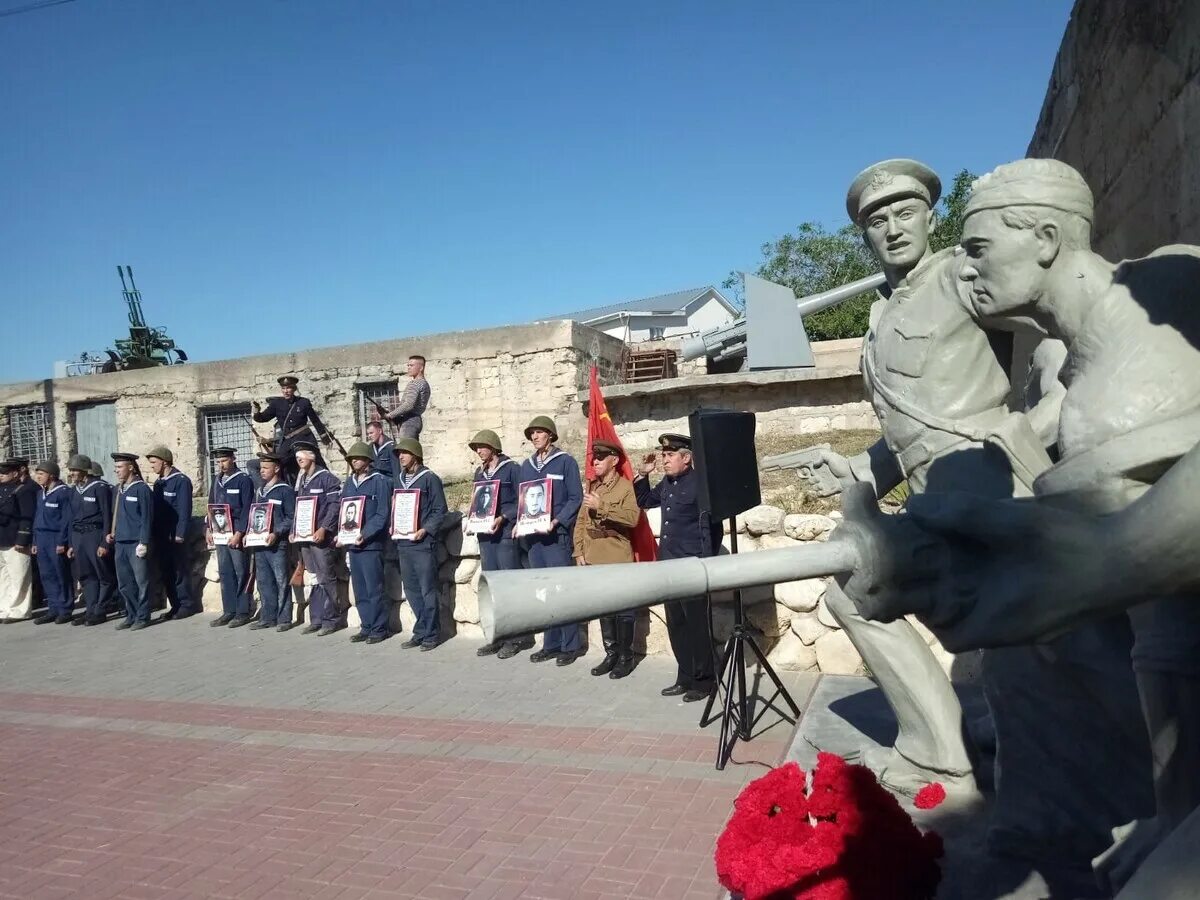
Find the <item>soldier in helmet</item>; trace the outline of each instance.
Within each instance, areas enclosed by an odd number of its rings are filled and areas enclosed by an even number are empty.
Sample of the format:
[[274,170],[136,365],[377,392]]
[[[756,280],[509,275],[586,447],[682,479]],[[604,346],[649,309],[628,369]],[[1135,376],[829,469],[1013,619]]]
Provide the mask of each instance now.
[[154,499],[152,491],[142,478],[136,454],[117,452],[112,454],[115,472],[118,482],[114,499],[114,525],[106,540],[114,549],[118,588],[124,601],[125,616],[116,626],[118,630],[142,630],[150,625],[150,582],[149,559],[153,530]]
[[413,438],[402,437],[395,444],[400,470],[395,483],[400,490],[418,490],[418,529],[411,538],[395,541],[405,593],[416,619],[412,637],[400,646],[406,648],[420,647],[422,651],[434,650],[440,642],[438,563],[437,550],[441,540],[441,530],[448,511],[442,482],[439,476],[424,465],[422,445]]
[[[512,536],[512,528],[517,516],[517,492],[520,482],[519,465],[503,453],[501,440],[495,431],[486,429],[478,432],[468,444],[478,457],[480,464],[474,471],[473,483],[494,482],[497,490],[496,511],[490,531],[478,534],[482,571],[521,569],[519,548]],[[478,656],[497,654],[500,659],[507,659],[534,645],[533,636],[529,635],[518,639],[488,644],[476,650]]]
[[289,375],[278,378],[282,396],[269,398],[264,408],[257,400],[253,402],[253,419],[257,422],[275,421],[275,438],[273,450],[285,461],[285,481],[293,483],[298,471],[294,458],[294,444],[300,440],[314,442],[318,436],[324,444],[329,445],[332,439],[310,400],[297,394],[298,378]]
[[193,485],[190,478],[173,466],[173,453],[163,445],[151,450],[146,456],[150,467],[156,476],[153,486],[155,505],[154,528],[154,549],[160,577],[170,608],[157,621],[162,622],[190,617],[200,610],[193,596],[190,555],[188,551],[187,534],[192,514]]
[[[521,464],[520,482],[550,480],[552,484],[550,503],[551,520],[547,532],[520,537],[521,544],[528,557],[530,569],[573,565],[573,529],[583,501],[582,484],[578,465],[574,458],[556,446],[558,435],[554,421],[546,416],[536,416],[524,431],[527,440],[533,444],[534,452]],[[579,625],[553,626],[544,633],[542,649],[530,654],[530,661],[536,663],[554,659],[559,666],[571,665],[583,653]]]
[[60,468],[54,460],[48,460],[36,465],[35,479],[41,488],[38,498],[33,524],[34,543],[33,550],[46,595],[47,611],[35,619],[35,624],[55,623],[65,624],[71,621],[74,602],[73,589],[67,552],[69,547],[72,510],[69,488],[60,481]]
[[360,620],[360,631],[351,637],[352,642],[380,643],[389,636],[390,604],[384,590],[384,552],[389,541],[388,531],[392,493],[392,484],[387,478],[373,470],[374,451],[367,443],[359,441],[352,445],[347,455],[352,472],[342,487],[341,500],[351,499],[362,504],[362,528],[357,543],[347,548],[356,607]]
[[210,507],[228,506],[232,533],[228,544],[216,546],[223,610],[221,615],[209,624],[213,627],[228,626],[232,628],[242,627],[250,622],[251,582],[249,570],[249,557],[243,545],[244,536],[248,528],[249,509],[254,500],[254,487],[250,476],[238,467],[235,448],[220,447],[211,451],[218,467],[210,492]]
[[72,522],[68,555],[73,561],[75,577],[82,589],[86,614],[72,623],[91,626],[104,623],[116,585],[115,574],[105,537],[112,522],[113,504],[111,487],[90,474],[95,465],[86,455],[76,454],[68,460],[68,470],[74,486]]
[[291,629],[293,606],[289,580],[287,542],[292,526],[295,509],[295,490],[281,478],[282,458],[278,453],[259,453],[260,471],[265,483],[256,491],[256,503],[269,505],[271,509],[270,531],[266,538],[268,546],[255,548],[254,555],[257,588],[262,603],[259,621],[249,627],[257,630],[275,627],[278,632],[285,632]]
[[342,566],[335,542],[338,525],[338,514],[342,485],[340,480],[327,469],[317,463],[318,453],[314,442],[298,441],[295,446],[296,459],[300,472],[296,485],[297,498],[311,498],[316,500],[316,518],[312,542],[299,543],[302,562],[306,571],[311,572],[316,582],[310,590],[308,611],[309,623],[301,633],[326,636],[346,627],[346,611],[341,605],[338,592],[338,573]]

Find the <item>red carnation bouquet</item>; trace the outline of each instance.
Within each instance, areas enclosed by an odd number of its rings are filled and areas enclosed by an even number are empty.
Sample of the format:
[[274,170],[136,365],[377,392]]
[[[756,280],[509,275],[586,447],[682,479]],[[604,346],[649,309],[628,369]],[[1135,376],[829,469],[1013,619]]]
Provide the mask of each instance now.
[[748,784],[734,803],[735,810],[717,842],[715,861],[720,883],[743,900],[927,900],[935,895],[940,878],[941,839],[935,832],[921,833],[897,801],[865,766],[851,765],[836,755],[821,752],[811,778],[793,761]]

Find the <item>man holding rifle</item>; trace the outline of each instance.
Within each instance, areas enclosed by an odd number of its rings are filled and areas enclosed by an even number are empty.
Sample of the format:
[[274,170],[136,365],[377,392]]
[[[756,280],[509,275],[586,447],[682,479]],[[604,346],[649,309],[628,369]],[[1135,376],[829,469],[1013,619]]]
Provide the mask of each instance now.
[[[257,401],[253,402],[253,421],[263,423],[275,420],[275,441],[273,449],[284,461],[287,482],[294,482],[299,471],[294,458],[295,442],[300,441],[316,442],[317,435],[327,447],[334,439],[314,409],[310,400],[297,394],[298,380],[295,376],[283,376],[278,379],[282,396],[269,398],[265,408]],[[317,462],[324,464],[318,452]]]

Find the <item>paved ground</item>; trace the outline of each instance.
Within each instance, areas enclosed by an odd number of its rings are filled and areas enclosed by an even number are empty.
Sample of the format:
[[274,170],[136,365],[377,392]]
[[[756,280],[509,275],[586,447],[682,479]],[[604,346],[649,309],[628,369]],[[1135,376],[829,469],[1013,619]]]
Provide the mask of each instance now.
[[[652,657],[621,683],[589,676],[590,658],[565,669],[516,660],[476,659],[474,643],[457,639],[430,653],[402,650],[398,639],[374,647],[348,644],[349,631],[326,637],[209,628],[207,616],[133,632],[24,623],[0,629],[0,896],[14,898],[416,898],[663,898],[712,900],[717,891],[710,851],[739,787],[779,759],[791,729],[782,725],[739,747],[725,773],[712,769],[717,729],[697,730],[699,706],[657,696],[675,673],[667,659]],[[809,694],[813,676],[788,679],[799,702]]]

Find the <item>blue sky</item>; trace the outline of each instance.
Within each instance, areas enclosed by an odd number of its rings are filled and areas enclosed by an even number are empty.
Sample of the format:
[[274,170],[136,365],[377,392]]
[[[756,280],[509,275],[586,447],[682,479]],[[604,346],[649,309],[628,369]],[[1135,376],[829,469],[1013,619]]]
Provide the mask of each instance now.
[[8,322],[0,381],[49,377],[53,361],[101,350],[126,329],[115,264],[132,264],[151,324],[163,325],[195,361],[483,327],[710,283],[758,263],[760,244],[808,220],[843,225],[845,188],[858,170],[881,157],[914,156],[932,164],[947,180],[962,167],[978,172],[1025,154],[1070,8],[1069,0],[854,2],[522,2],[342,0],[80,0],[0,20],[0,309],[31,312]]

